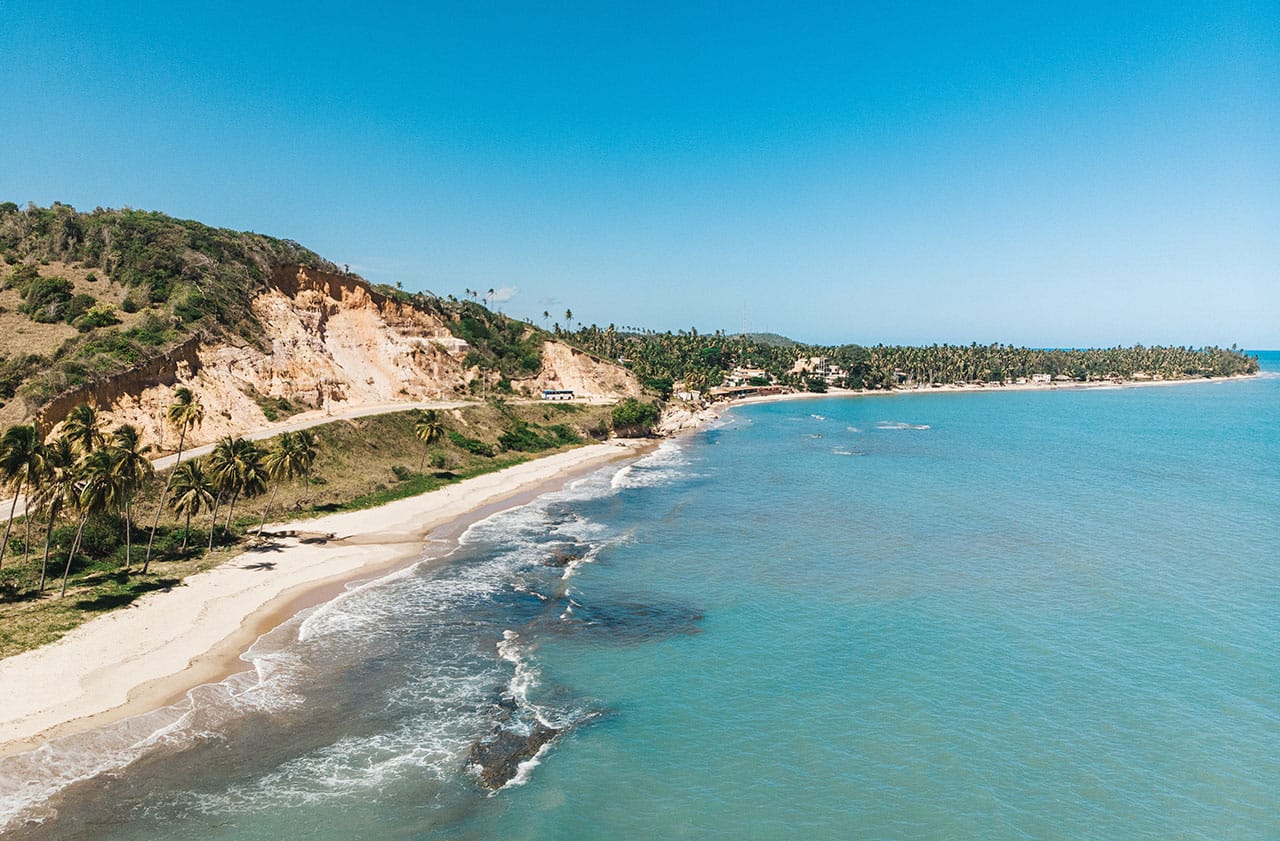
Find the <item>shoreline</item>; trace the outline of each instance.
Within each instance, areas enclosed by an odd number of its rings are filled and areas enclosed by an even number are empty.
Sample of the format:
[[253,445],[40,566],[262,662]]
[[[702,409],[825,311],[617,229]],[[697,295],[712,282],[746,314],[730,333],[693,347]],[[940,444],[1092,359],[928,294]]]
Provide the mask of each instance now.
[[[501,510],[523,505],[609,463],[639,456],[653,447],[652,439],[627,439],[586,446],[523,463],[373,509],[273,525],[276,530],[299,529],[268,553],[252,548],[210,570],[189,577],[172,590],[150,594],[134,604],[86,622],[56,642],[0,661],[0,684],[10,691],[0,712],[0,758],[31,751],[54,739],[90,730],[173,704],[196,687],[220,681],[247,668],[241,656],[257,639],[305,609],[330,601],[355,585],[431,559],[443,563],[448,551],[431,551],[432,544],[443,550],[473,523]],[[317,533],[339,535],[319,542],[305,536]]]
[[847,389],[834,387],[824,392],[795,391],[786,393],[743,397],[712,403],[709,409],[792,400],[831,397],[897,396],[944,393],[949,394],[992,394],[1033,391],[1048,391],[1114,390],[1134,388],[1199,384],[1215,384],[1256,379],[1265,372],[1261,371],[1249,374],[1164,380],[1139,380],[1036,383],[990,384],[943,384],[935,386],[915,386],[908,388],[876,389]]
[[[151,594],[128,607],[93,619],[54,643],[0,661],[0,685],[15,688],[0,712],[0,758],[32,750],[52,739],[86,731],[176,703],[195,687],[220,681],[245,669],[241,656],[257,639],[304,610],[334,599],[352,586],[425,561],[444,563],[447,549],[468,526],[498,511],[520,506],[612,461],[637,457],[655,446],[655,439],[624,439],[586,446],[527,462],[377,508],[271,525],[289,534],[268,554],[251,548],[215,568],[189,577],[172,590]],[[745,397],[696,408],[680,407],[659,426],[668,437],[691,433],[735,406],[829,397],[898,396],[915,394],[1108,389],[1223,382],[1257,378],[1260,373],[1209,378],[1091,383],[1032,383],[994,386],[947,386],[883,390],[838,389]],[[317,532],[341,536],[317,541]]]

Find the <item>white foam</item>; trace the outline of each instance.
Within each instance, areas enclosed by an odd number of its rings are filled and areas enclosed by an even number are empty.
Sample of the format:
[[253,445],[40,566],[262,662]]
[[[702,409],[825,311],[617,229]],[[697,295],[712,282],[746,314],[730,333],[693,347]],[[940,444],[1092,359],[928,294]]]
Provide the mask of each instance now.
[[613,477],[611,485],[615,490],[654,487],[670,484],[683,476],[690,475],[687,469],[690,463],[683,443],[673,438],[662,442],[656,450],[618,471]]
[[513,788],[525,785],[531,777],[533,771],[541,764],[541,760],[551,748],[551,741],[542,744],[534,755],[518,764],[516,775],[497,790],[491,792],[488,796],[495,796],[499,791],[509,788]]
[[922,425],[913,424],[902,422],[881,421],[876,428],[880,430],[928,430],[931,428],[928,424]]

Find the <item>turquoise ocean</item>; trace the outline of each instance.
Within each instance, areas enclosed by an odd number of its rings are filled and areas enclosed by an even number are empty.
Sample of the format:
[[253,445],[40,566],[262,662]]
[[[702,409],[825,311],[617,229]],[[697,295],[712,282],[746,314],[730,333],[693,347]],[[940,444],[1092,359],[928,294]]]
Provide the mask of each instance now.
[[[1253,380],[1143,388],[826,397],[738,407],[698,432],[469,527],[456,547],[424,546],[425,555],[452,554],[361,586],[266,635],[245,655],[246,673],[194,691],[183,704],[0,762],[0,814],[6,838],[123,839],[1207,839],[1280,839],[1280,353],[1262,353],[1263,375]],[[471,745],[500,731],[527,732],[538,724],[563,731],[502,790],[487,792],[468,768]]]

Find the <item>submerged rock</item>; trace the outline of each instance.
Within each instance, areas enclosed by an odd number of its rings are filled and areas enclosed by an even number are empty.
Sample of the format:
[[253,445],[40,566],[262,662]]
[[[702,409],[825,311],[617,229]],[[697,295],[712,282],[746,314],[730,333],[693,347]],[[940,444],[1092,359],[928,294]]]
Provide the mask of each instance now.
[[557,737],[563,730],[535,720],[526,732],[498,725],[488,737],[473,743],[469,755],[470,762],[475,769],[482,785],[491,790],[499,790],[519,774],[520,764],[532,758],[547,744]]
[[688,606],[670,603],[612,602],[586,605],[570,598],[569,605],[552,628],[562,633],[587,634],[612,642],[629,643],[647,642],[679,635],[692,635],[700,632],[698,624],[703,617],[699,611]]
[[584,555],[580,552],[575,550],[557,549],[548,557],[542,561],[543,565],[556,568],[562,568],[567,566],[575,561],[582,559]]

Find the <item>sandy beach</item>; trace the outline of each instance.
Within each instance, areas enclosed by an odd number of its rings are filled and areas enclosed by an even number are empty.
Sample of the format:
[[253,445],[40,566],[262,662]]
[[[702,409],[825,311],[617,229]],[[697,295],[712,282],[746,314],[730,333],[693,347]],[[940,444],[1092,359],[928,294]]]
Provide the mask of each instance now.
[[652,444],[644,441],[611,441],[548,456],[374,509],[270,526],[269,531],[289,534],[266,551],[248,551],[216,568],[187,578],[172,591],[150,594],[131,606],[86,622],[58,642],[0,661],[0,683],[6,694],[0,709],[0,756],[26,751],[52,738],[80,732],[172,703],[192,688],[244,669],[239,657],[258,637],[303,609],[335,597],[350,583],[384,574],[422,557],[428,535],[445,525],[458,524],[444,536],[456,535],[464,524],[561,486],[570,479],[617,459],[634,456]]

